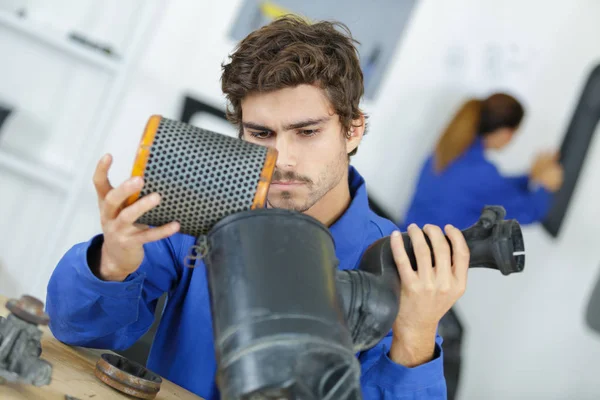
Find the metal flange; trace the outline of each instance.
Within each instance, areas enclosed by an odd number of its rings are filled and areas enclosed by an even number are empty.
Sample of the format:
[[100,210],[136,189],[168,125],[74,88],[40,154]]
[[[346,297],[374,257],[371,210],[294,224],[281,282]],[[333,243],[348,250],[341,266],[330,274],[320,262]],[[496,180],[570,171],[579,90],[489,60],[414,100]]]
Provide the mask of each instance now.
[[106,384],[123,393],[142,399],[154,399],[158,393],[162,382],[162,378],[139,364],[116,354],[104,353],[96,364],[95,373],[96,377]]
[[37,325],[48,325],[49,321],[49,316],[44,311],[44,304],[37,298],[28,295],[24,295],[19,299],[10,299],[6,304],[6,308],[12,313],[24,321]]

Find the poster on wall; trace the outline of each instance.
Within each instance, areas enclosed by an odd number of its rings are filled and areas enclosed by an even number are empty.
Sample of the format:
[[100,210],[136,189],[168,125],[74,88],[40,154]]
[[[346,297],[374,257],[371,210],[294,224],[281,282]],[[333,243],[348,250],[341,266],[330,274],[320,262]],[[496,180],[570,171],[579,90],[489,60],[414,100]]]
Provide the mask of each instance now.
[[343,8],[338,1],[330,0],[323,0],[316,2],[309,2],[297,0],[281,0],[273,1],[245,0],[239,10],[230,32],[231,37],[236,41],[243,39],[249,33],[267,24],[277,17],[288,14],[294,14],[313,21],[320,20],[334,20],[344,23],[350,30],[354,38],[360,42],[357,46],[359,52],[365,83],[365,99],[374,99],[382,82],[386,70],[393,56],[402,34],[407,23],[416,0],[407,0],[403,1],[391,0],[368,1],[364,0],[345,0]]

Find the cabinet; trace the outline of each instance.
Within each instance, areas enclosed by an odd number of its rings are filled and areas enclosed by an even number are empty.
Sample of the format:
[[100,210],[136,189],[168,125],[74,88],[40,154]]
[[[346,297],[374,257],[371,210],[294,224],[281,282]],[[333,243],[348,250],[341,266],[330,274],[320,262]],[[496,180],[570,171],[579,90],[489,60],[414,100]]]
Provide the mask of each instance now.
[[49,7],[45,2],[23,1],[25,12],[19,14],[7,7],[0,6],[0,102],[13,110],[0,128],[0,292],[13,298],[28,293],[44,299],[47,281],[58,260],[73,242],[96,233],[100,226],[89,199],[94,199],[90,178],[101,151],[103,142],[143,51],[150,39],[153,28],[158,24],[165,0],[84,0],[71,7],[72,3],[61,0],[63,7]]

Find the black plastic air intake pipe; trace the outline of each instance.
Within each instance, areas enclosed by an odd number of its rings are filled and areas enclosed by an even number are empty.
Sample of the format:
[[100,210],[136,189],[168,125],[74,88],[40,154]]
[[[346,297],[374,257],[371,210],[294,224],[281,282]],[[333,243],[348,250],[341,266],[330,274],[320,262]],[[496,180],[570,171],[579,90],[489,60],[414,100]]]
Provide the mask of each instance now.
[[[399,309],[400,283],[399,275],[393,257],[390,245],[390,237],[388,236],[373,243],[364,253],[357,269],[338,271],[336,277],[338,291],[343,301],[346,320],[351,330],[355,352],[373,347],[391,330]],[[470,251],[470,268],[485,268],[498,270],[504,275],[523,271],[525,265],[524,242],[519,223],[515,220],[504,220],[506,213],[505,208],[498,206],[487,206],[483,210],[479,221],[472,226],[462,231]],[[404,245],[414,270],[417,266],[411,241],[407,233],[402,233]],[[430,258],[434,261],[433,250]],[[425,235],[430,248],[431,244]]]
[[[387,237],[376,242],[365,252],[357,270],[339,270],[332,237],[327,228],[311,217],[292,211],[273,209],[255,209],[232,214],[219,221],[206,236],[199,236],[196,249],[204,257],[209,287],[217,364],[217,381],[223,400],[275,399],[314,400],[360,400],[362,396],[360,385],[360,365],[354,353],[374,346],[391,330],[399,305],[400,282]],[[516,221],[503,221],[504,211],[501,207],[487,207],[478,223],[463,232],[471,252],[471,266],[498,269],[504,274],[523,270],[524,262],[523,245],[520,228]],[[414,266],[414,256],[409,238],[404,236],[405,244]]]

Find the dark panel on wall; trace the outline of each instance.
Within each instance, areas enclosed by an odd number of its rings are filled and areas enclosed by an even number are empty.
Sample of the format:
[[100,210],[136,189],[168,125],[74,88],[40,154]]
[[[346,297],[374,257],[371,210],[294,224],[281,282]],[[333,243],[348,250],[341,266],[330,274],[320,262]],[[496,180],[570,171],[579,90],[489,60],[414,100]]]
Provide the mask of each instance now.
[[556,195],[550,211],[543,223],[544,228],[554,237],[558,236],[566,214],[567,214],[571,199],[575,189],[590,146],[600,118],[600,65],[597,65],[590,74],[580,96],[578,104],[574,112],[561,146],[561,161],[565,171],[565,178],[563,186]]
[[12,111],[12,109],[7,105],[0,103],[0,132],[4,123],[8,118]]
[[599,274],[596,281],[593,289],[588,301],[585,316],[587,326],[595,332],[595,333],[600,334],[600,274]]
[[393,221],[393,219],[389,218],[389,215],[379,203],[374,199],[370,196],[368,196],[368,202],[371,210],[381,217],[389,219]]
[[221,110],[203,102],[189,96],[184,96],[184,101],[180,117],[180,121],[186,123],[190,123],[194,115],[198,113],[206,113],[222,119],[227,121],[226,115],[225,111]]

